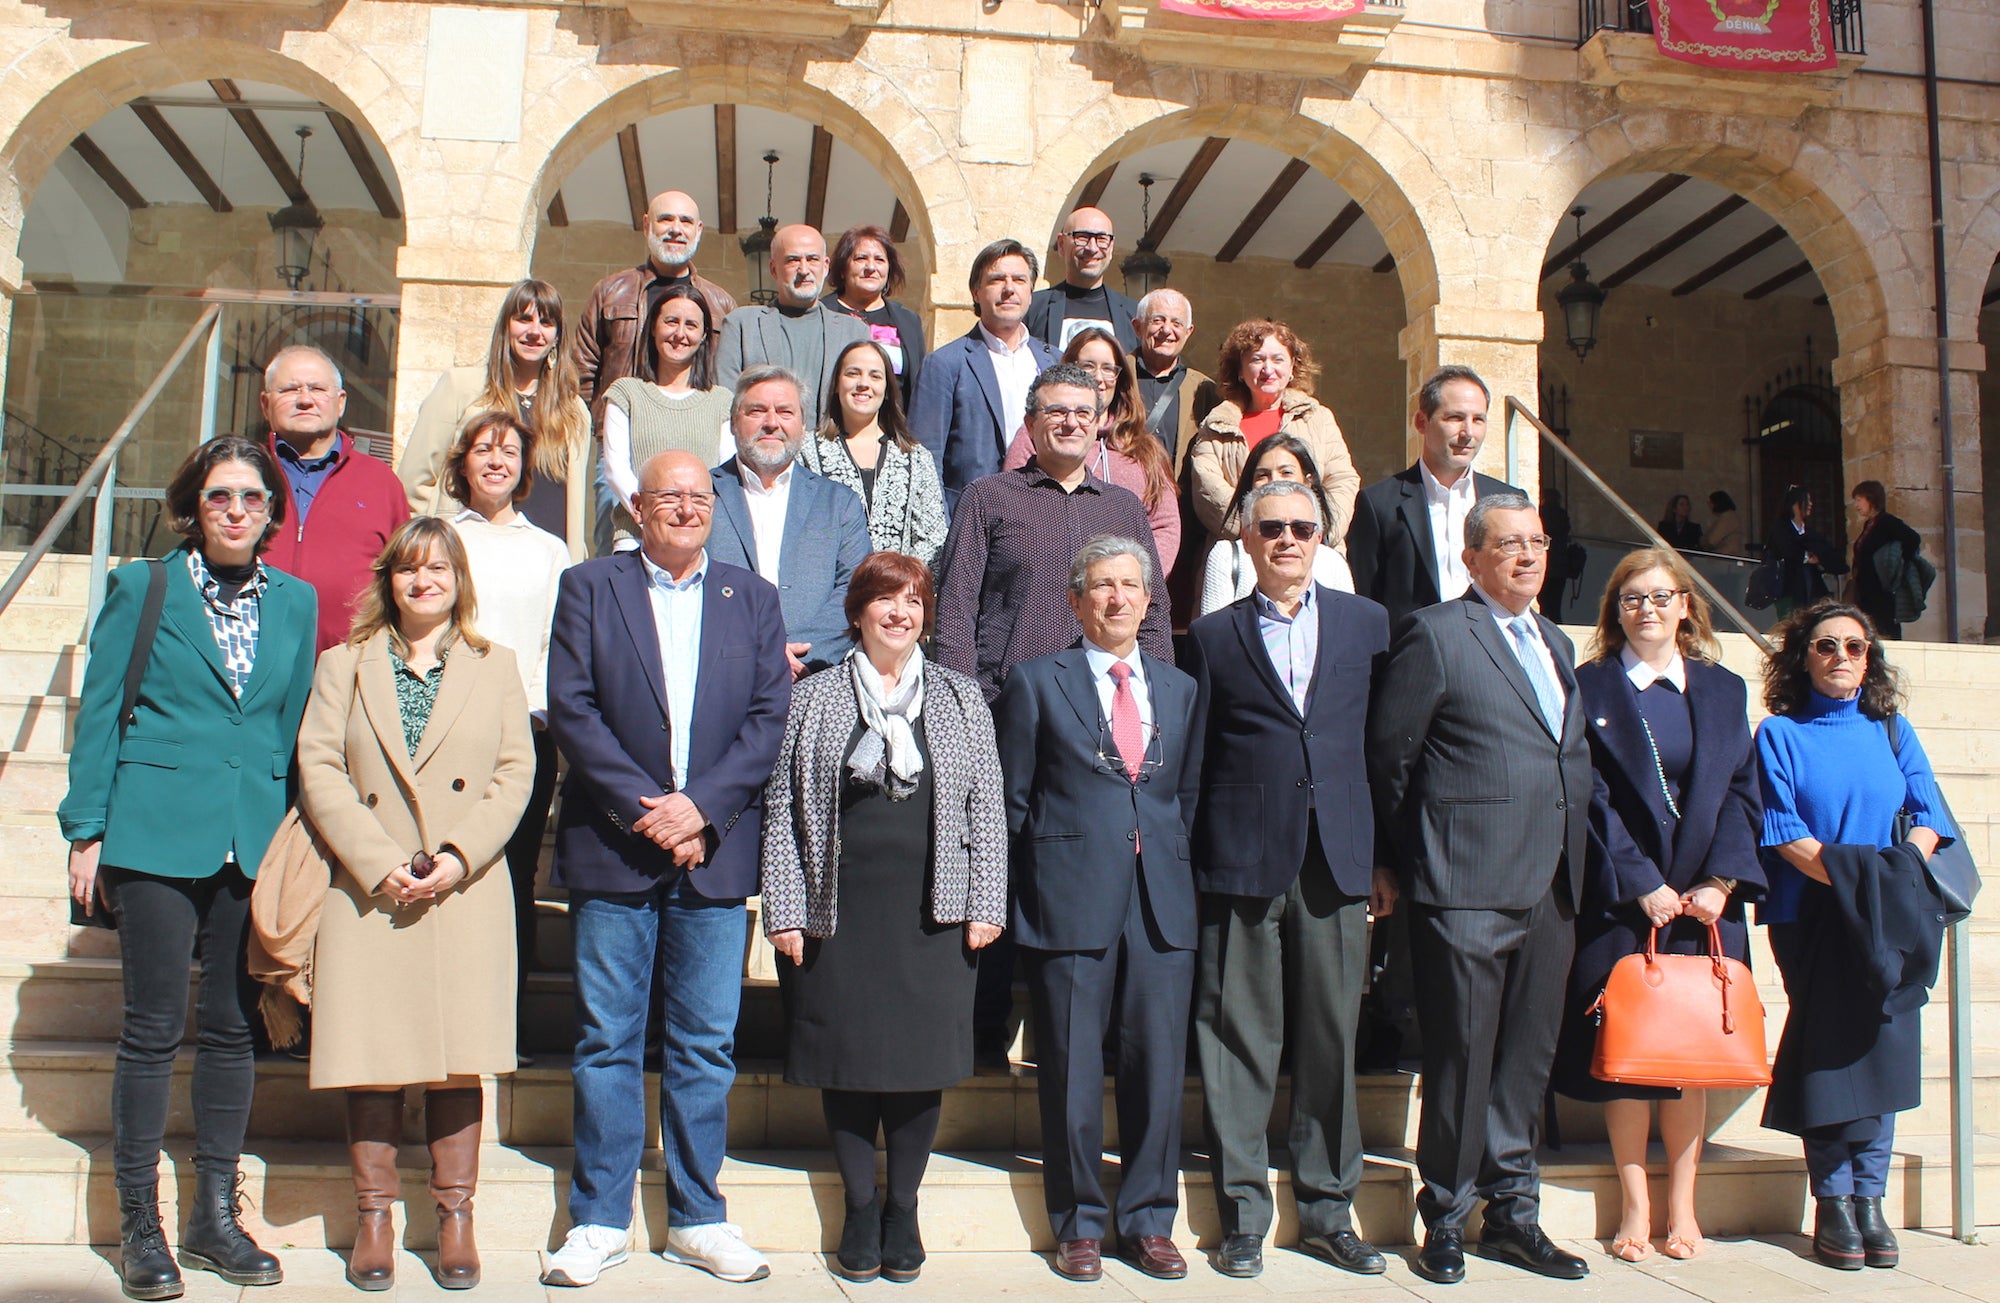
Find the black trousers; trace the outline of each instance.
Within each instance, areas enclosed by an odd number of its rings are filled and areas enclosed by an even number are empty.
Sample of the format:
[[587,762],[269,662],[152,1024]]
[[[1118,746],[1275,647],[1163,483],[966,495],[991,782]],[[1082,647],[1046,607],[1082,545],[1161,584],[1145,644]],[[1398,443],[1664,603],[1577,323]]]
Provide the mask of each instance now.
[[119,925],[123,964],[124,1016],[114,1066],[112,1111],[116,1184],[153,1191],[166,1129],[174,1061],[187,1024],[188,990],[193,962],[198,956],[202,972],[197,1001],[197,1043],[191,1086],[197,1170],[233,1172],[240,1160],[256,1075],[250,1022],[258,992],[245,967],[250,881],[233,865],[203,879],[166,878],[118,868],[102,869]]
[[1527,910],[1444,909],[1408,903],[1417,1006],[1423,1037],[1423,1100],[1416,1157],[1421,1184],[1416,1205],[1427,1228],[1464,1228],[1477,1198],[1487,1199],[1487,1224],[1525,1225],[1539,1220],[1539,1172],[1535,1157],[1574,945],[1574,928],[1559,906],[1552,886],[1539,903]]

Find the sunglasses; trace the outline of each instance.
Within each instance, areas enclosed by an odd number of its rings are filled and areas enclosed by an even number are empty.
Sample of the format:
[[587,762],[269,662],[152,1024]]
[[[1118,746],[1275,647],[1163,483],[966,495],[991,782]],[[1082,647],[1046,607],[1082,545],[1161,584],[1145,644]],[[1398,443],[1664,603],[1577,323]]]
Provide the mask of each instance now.
[[1314,538],[1322,528],[1318,520],[1302,519],[1286,520],[1264,519],[1254,522],[1259,536],[1266,541],[1274,541],[1282,537],[1288,529],[1295,540],[1303,542]]
[[1821,637],[1811,641],[1808,645],[1811,651],[1820,656],[1829,659],[1844,653],[1845,658],[1852,661],[1865,661],[1871,646],[1865,639],[1850,638],[1843,641],[1832,637]]
[[208,509],[219,512],[228,511],[233,501],[240,500],[244,511],[250,514],[257,514],[267,510],[270,501],[268,492],[262,488],[238,490],[217,487],[205,490],[202,495],[202,501]]

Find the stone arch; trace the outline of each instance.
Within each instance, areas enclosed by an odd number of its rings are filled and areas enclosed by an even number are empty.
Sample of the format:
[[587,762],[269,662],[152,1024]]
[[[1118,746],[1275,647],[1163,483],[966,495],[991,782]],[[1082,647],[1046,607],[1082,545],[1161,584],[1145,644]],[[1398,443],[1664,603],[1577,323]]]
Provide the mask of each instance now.
[[[1946,263],[1950,337],[1955,340],[1977,340],[1981,326],[1981,301],[1996,261],[2000,261],[2000,186],[1982,201],[1962,209],[1966,220],[1954,227],[1947,218]],[[1988,368],[2000,364],[2000,360],[1990,356],[1987,361]]]

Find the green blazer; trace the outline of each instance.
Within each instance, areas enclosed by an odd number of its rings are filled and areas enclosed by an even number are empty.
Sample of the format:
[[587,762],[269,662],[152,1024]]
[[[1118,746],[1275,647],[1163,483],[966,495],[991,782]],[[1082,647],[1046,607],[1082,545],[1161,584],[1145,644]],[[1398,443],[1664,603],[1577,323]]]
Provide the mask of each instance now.
[[148,565],[139,561],[114,570],[93,636],[70,756],[69,789],[57,813],[64,837],[72,842],[104,838],[99,863],[174,878],[203,878],[217,873],[232,848],[245,874],[252,877],[288,805],[288,784],[299,723],[310,693],[314,665],[316,598],[310,585],[267,566],[254,669],[239,702],[231,690],[205,609],[187,569],[186,548],[166,557],[167,589],[162,617],[131,724],[120,742],[116,717],[148,582]]

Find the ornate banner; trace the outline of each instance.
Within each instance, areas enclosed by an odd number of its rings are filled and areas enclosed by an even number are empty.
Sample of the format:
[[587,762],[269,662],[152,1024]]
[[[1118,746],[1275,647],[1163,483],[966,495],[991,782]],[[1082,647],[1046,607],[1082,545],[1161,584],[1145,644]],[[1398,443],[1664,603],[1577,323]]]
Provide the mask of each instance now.
[[1346,18],[1363,12],[1365,0],[1159,0],[1162,11],[1199,17],[1234,20],[1318,22]]
[[1815,71],[1836,68],[1829,0],[1652,0],[1657,48],[1666,56],[1709,67],[1761,71]]

